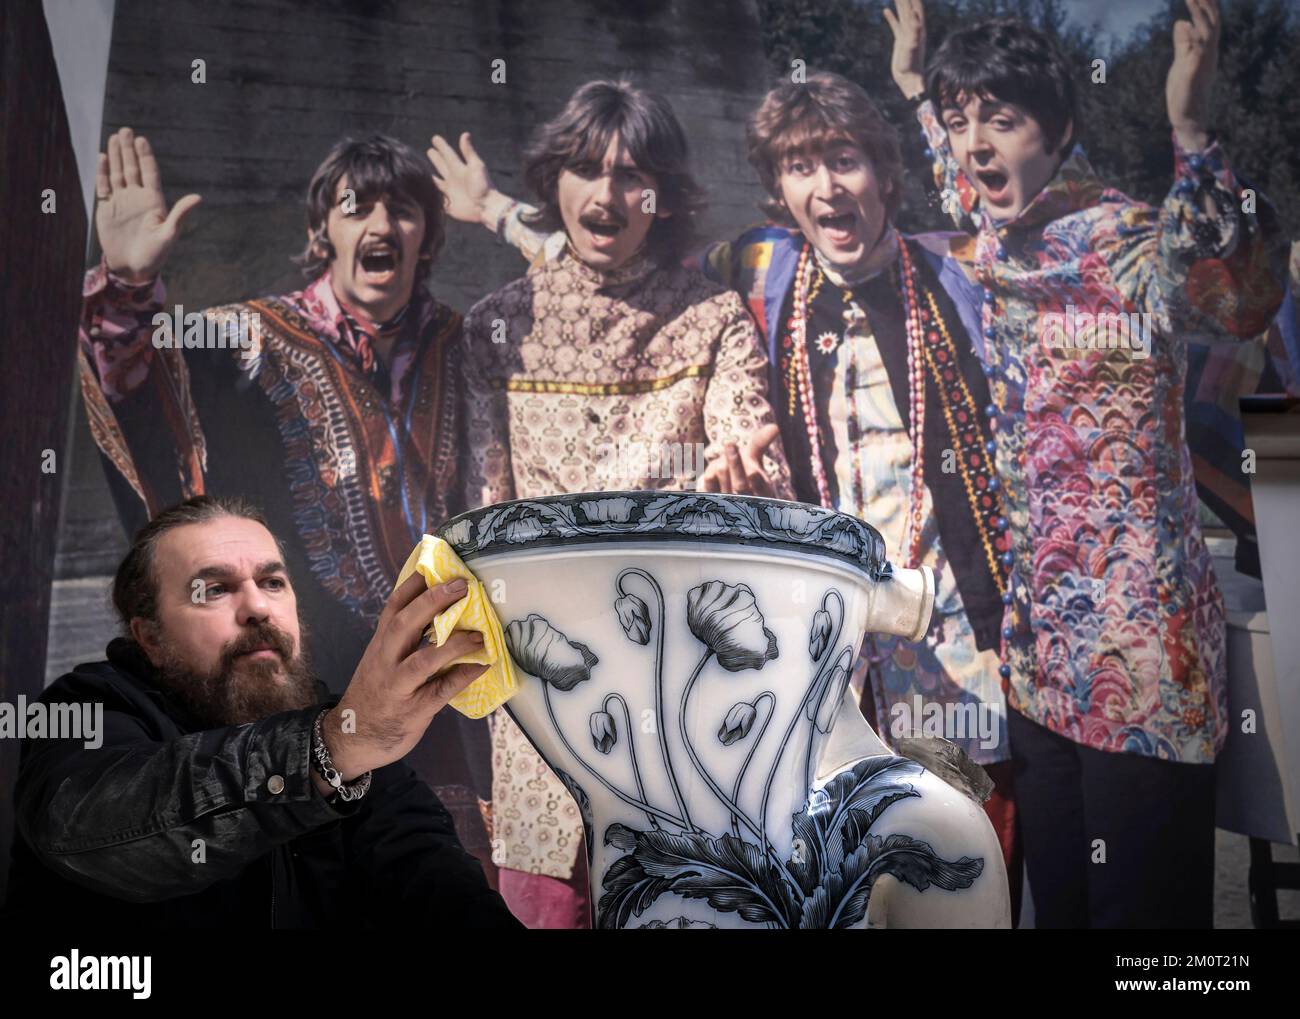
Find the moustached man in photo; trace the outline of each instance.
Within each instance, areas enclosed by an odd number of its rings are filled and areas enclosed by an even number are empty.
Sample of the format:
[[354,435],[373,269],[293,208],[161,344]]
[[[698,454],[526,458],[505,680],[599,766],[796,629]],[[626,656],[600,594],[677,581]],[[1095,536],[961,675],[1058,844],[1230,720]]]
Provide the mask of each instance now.
[[341,697],[330,695],[304,659],[300,610],[282,546],[259,511],[241,500],[199,496],[161,512],[137,534],[114,579],[113,597],[125,634],[108,644],[106,661],[82,664],[50,685],[40,699],[47,704],[103,704],[102,745],[87,750],[80,739],[25,740],[15,792],[17,830],[5,922],[26,927],[67,923],[122,928],[229,927],[417,928],[421,931],[519,926],[458,839],[449,813],[403,760],[435,717],[487,667],[456,662],[482,645],[481,634],[458,630],[441,647],[420,644],[427,624],[466,594],[463,581],[431,588],[416,574],[392,592]]
[[1016,790],[1036,925],[1047,927],[1210,927],[1214,886],[1215,760],[1228,730],[1223,603],[1198,523],[1196,490],[1183,419],[1188,339],[1245,341],[1263,334],[1283,297],[1270,265],[1266,218],[1249,209],[1221,145],[1210,135],[1209,100],[1217,59],[1219,12],[1215,0],[1189,0],[1191,20],[1177,21],[1165,101],[1173,129],[1175,185],[1159,209],[1135,201],[1099,181],[1074,137],[1079,124],[1071,68],[1052,40],[1021,20],[987,20],[951,32],[926,66],[924,13],[920,0],[901,0],[886,16],[895,35],[892,75],[916,107],[941,189],[958,197],[952,211],[975,235],[954,248],[983,290],[981,349],[996,411],[996,461],[1011,531],[1011,601],[1005,617],[1003,651]]
[[[557,233],[557,255],[478,303],[467,315],[464,340],[466,465],[463,469],[466,503],[488,504],[510,499],[617,489],[687,489],[790,496],[789,477],[766,391],[767,363],[753,322],[738,296],[680,263],[690,241],[699,194],[689,170],[686,135],[665,98],[624,81],[593,81],[578,88],[559,115],[541,127],[525,156],[525,176],[540,201],[536,226]],[[510,719],[499,711],[494,722],[493,836],[501,846],[501,892],[517,916],[533,927],[585,927],[591,920],[578,807]],[[647,458],[623,451],[651,450]]]
[[[339,690],[358,662],[403,563],[420,537],[457,511],[455,353],[462,317],[431,295],[427,280],[444,239],[444,201],[421,156],[400,141],[380,135],[337,143],[316,170],[306,191],[305,289],[178,315],[167,304],[161,274],[198,195],[185,195],[168,211],[157,159],[146,139],[122,127],[99,157],[95,223],[103,259],[86,274],[80,340],[80,380],[91,429],[104,458],[109,483],[129,535],[161,508],[198,493],[254,499],[284,543],[305,625],[304,647],[314,668],[331,689]],[[487,723],[449,712],[436,719],[429,737],[412,755],[412,764],[447,803],[470,844],[488,856],[480,803],[491,794]]]

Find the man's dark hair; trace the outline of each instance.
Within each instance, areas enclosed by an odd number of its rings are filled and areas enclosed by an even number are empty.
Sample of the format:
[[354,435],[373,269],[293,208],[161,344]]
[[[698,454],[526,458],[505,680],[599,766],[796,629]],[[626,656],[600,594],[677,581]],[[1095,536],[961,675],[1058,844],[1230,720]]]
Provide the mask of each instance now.
[[863,90],[845,77],[829,72],[816,72],[801,84],[783,80],[769,91],[747,125],[748,156],[770,198],[760,207],[774,222],[793,227],[794,221],[782,200],[778,181],[783,160],[795,154],[820,155],[837,143],[849,143],[863,150],[881,186],[882,200],[891,221],[902,201],[902,161],[897,133]]
[[[958,107],[958,100],[973,98],[1013,103],[1028,111],[1041,126],[1048,151],[1055,151],[1078,135],[1078,105],[1070,66],[1058,45],[1048,36],[1026,22],[1015,18],[988,19],[950,33],[932,56],[926,74],[926,91],[938,110]],[[1075,125],[1070,137],[1065,137],[1068,125]]]
[[420,250],[421,257],[433,261],[441,249],[445,235],[444,197],[432,178],[430,165],[409,146],[389,136],[377,134],[363,140],[346,137],[335,144],[313,175],[307,192],[307,216],[310,238],[298,260],[308,278],[315,278],[325,271],[335,253],[326,231],[329,213],[335,205],[338,185],[345,176],[359,206],[386,196],[404,196],[422,207],[425,218],[425,228]]
[[523,176],[542,204],[537,213],[528,219],[529,224],[547,230],[565,229],[558,202],[558,181],[562,170],[601,165],[611,139],[618,134],[638,168],[655,176],[657,210],[671,212],[669,217],[656,219],[647,238],[648,253],[663,264],[682,260],[695,240],[696,219],[703,203],[703,194],[689,170],[687,136],[666,98],[623,79],[589,81],[576,90],[562,111],[538,130],[525,152]]
[[[116,572],[112,592],[113,604],[128,634],[131,619],[137,617],[156,623],[158,588],[154,565],[156,547],[163,535],[176,527],[207,522],[226,517],[242,518],[256,522],[270,530],[267,520],[257,507],[243,498],[200,495],[189,499],[157,514],[135,536],[131,546]],[[279,539],[271,533],[283,561],[284,551]]]

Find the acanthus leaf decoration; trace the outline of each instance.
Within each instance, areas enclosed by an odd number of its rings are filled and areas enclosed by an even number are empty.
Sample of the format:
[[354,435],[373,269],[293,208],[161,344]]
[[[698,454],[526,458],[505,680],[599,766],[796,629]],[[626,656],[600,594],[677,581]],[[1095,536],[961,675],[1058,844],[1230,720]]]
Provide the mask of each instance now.
[[[718,912],[736,912],[749,923],[769,923],[781,927],[793,926],[800,908],[787,881],[765,862],[763,852],[756,845],[726,833],[717,839],[700,832],[673,834],[658,830],[632,833],[636,848],[612,863],[603,881],[604,892],[597,907],[597,924],[599,928],[626,927],[632,916],[640,916],[663,894],[670,891],[685,898],[704,899]],[[626,841],[629,830],[617,825],[620,831],[606,833],[606,844]]]

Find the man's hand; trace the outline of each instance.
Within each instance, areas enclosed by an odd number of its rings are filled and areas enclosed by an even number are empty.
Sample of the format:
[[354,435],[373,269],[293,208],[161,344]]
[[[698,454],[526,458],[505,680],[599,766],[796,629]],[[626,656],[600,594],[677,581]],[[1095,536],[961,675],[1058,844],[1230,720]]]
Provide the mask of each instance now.
[[[340,702],[323,720],[322,731],[332,760],[345,781],[403,758],[419,741],[436,713],[488,669],[488,665],[450,664],[458,658],[483,646],[480,633],[455,630],[442,646],[418,646],[421,635],[433,618],[464,597],[467,588],[463,580],[429,589],[422,575],[414,574],[390,595],[372,638]],[[345,710],[354,711],[355,732],[345,731],[342,726]]]
[[885,6],[883,14],[894,35],[894,43],[891,61],[891,71],[893,78],[905,97],[910,99],[924,91],[925,37],[925,18],[922,0],[896,0],[897,14]]
[[494,189],[486,166],[473,147],[470,134],[466,132],[460,135],[459,152],[440,135],[434,135],[426,154],[434,168],[433,179],[446,198],[447,214],[457,221],[481,225],[489,229],[495,229],[500,214],[509,199]]
[[1173,34],[1174,56],[1166,84],[1167,112],[1179,144],[1186,152],[1202,151],[1207,146],[1211,93],[1218,60],[1219,13],[1217,0],[1186,0],[1192,21],[1181,20],[1175,21]]
[[130,281],[143,283],[156,277],[178,235],[181,221],[202,200],[198,194],[189,194],[178,200],[169,213],[165,204],[157,162],[147,141],[143,136],[136,137],[130,128],[125,127],[108,138],[107,153],[100,153],[97,160],[96,193],[98,201],[95,217],[96,227],[107,268]]
[[741,450],[735,442],[726,442],[723,455],[714,458],[699,479],[699,491],[762,496],[770,497],[774,494],[772,484],[762,468],[762,458],[766,450],[778,436],[780,430],[776,424],[769,424],[758,431],[745,449]]

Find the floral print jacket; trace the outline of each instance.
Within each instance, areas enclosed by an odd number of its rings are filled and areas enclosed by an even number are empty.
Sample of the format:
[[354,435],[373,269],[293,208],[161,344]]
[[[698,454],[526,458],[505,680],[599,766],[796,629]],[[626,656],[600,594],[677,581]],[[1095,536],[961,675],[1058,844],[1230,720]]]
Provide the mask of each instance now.
[[1224,606],[1197,521],[1197,498],[1183,422],[1187,341],[1241,341],[1261,335],[1283,297],[1269,264],[1265,232],[1217,142],[1195,155],[1175,147],[1175,185],[1160,208],[1149,207],[1101,184],[1077,145],[1044,190],[1013,220],[998,225],[978,205],[976,193],[953,157],[937,111],[926,101],[917,114],[935,158],[935,178],[957,220],[977,227],[976,236],[953,241],[953,251],[983,288],[981,347],[994,401],[986,410],[996,421],[996,460],[1012,534],[1012,595],[1003,624],[1003,673],[1012,709],[1086,747],[1193,763],[1211,763],[1227,737]]

